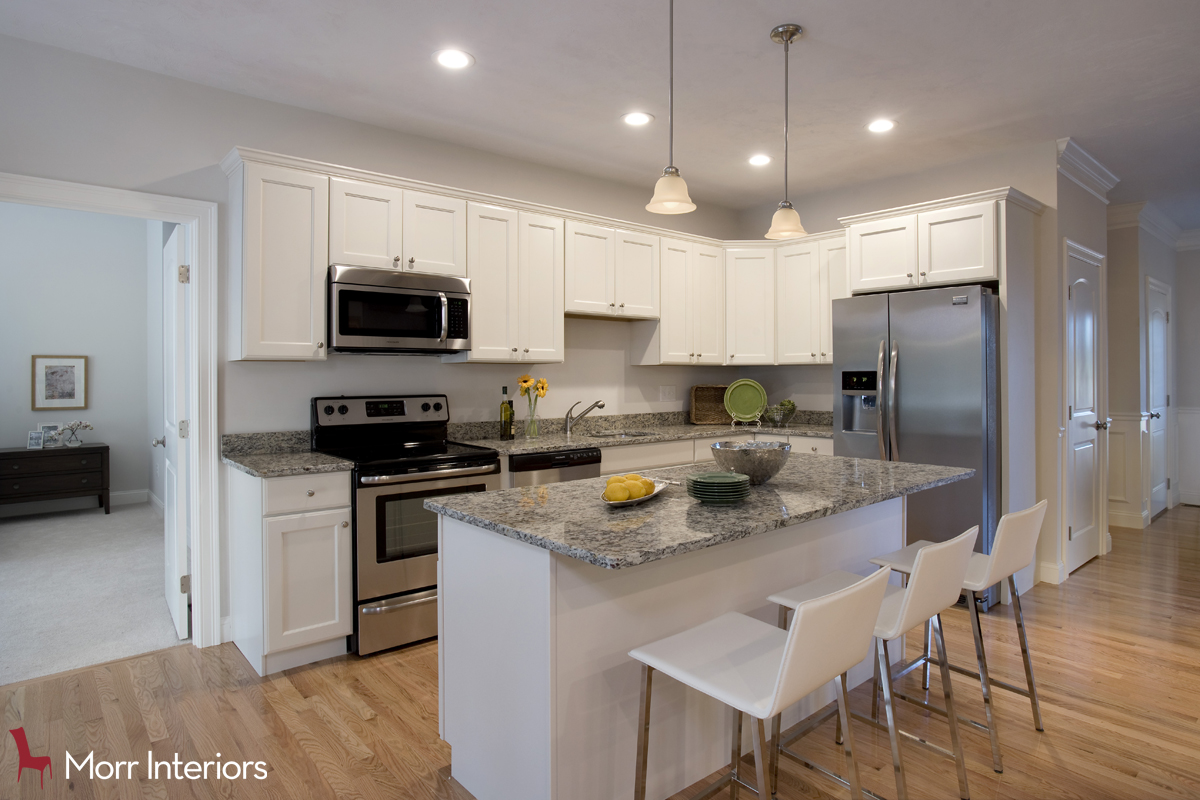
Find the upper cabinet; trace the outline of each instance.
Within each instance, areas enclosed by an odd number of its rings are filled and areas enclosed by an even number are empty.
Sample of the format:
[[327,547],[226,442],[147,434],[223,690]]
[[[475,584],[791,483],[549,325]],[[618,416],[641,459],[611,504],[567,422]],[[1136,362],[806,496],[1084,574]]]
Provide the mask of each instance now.
[[564,336],[564,219],[522,211],[519,215],[518,312],[518,350],[521,361],[542,362],[563,362],[565,353]]
[[781,247],[776,254],[775,301],[776,335],[776,364],[819,363],[821,307],[819,244],[813,240]]
[[231,287],[233,296],[231,316],[236,333],[231,358],[245,360],[324,360],[326,352],[325,342],[326,328],[325,289],[329,247],[329,177],[317,173],[238,159],[229,169]]
[[724,323],[725,288],[723,251],[719,248],[663,237],[659,243],[661,298],[659,320],[636,323],[631,332],[631,363],[639,365],[666,364],[722,364],[724,360],[725,328]]
[[726,363],[732,365],[775,363],[775,250],[766,248],[736,248],[725,250],[726,309],[725,313],[726,351]]
[[819,360],[824,363],[833,363],[833,342],[832,301],[850,296],[847,266],[847,237],[842,233],[834,238],[823,239],[819,242],[820,288],[821,299],[819,313]]
[[608,317],[655,319],[659,317],[659,237],[571,221],[566,222],[565,286],[565,312]]
[[466,237],[466,218],[467,202],[461,199],[406,190],[404,195],[403,246],[401,261],[404,268],[413,271],[463,277],[467,276]]
[[912,214],[851,225],[849,229],[849,265],[850,287],[852,292],[867,292],[917,286],[917,216]]

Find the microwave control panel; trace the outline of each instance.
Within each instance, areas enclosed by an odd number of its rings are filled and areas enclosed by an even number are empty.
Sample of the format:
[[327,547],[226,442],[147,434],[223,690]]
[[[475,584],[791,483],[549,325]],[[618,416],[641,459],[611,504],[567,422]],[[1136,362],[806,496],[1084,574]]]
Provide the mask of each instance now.
[[468,339],[468,300],[464,298],[449,298],[447,302],[447,315],[448,319],[447,334],[447,339]]

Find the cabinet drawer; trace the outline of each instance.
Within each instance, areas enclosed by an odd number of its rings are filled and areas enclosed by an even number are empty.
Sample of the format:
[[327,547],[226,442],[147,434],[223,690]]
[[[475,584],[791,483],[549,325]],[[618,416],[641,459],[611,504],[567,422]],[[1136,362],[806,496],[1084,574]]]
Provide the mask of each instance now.
[[17,475],[88,471],[101,469],[103,455],[98,452],[82,453],[65,453],[26,458],[0,459],[0,477],[7,477]]
[[338,472],[264,479],[264,515],[270,515],[350,505],[350,472]]
[[833,440],[827,438],[807,436],[793,436],[791,439],[792,453],[827,455],[833,455]]
[[635,472],[649,469],[687,464],[692,461],[692,443],[686,440],[627,445],[602,449],[602,472],[606,475]]
[[747,442],[754,441],[754,434],[748,433],[742,433],[694,440],[694,463],[702,463],[715,461],[711,448],[712,444],[725,441],[740,442]]
[[0,496],[10,496],[67,491],[86,491],[92,489],[99,491],[103,488],[103,472],[93,472],[56,475],[16,476],[4,475],[0,485]]

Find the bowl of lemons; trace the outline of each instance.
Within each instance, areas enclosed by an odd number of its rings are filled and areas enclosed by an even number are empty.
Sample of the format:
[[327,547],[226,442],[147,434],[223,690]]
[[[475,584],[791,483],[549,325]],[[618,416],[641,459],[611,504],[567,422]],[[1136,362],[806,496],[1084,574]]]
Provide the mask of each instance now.
[[665,481],[653,480],[634,473],[623,475],[615,475],[608,478],[607,485],[601,497],[608,506],[617,508],[638,505],[660,494],[669,484]]

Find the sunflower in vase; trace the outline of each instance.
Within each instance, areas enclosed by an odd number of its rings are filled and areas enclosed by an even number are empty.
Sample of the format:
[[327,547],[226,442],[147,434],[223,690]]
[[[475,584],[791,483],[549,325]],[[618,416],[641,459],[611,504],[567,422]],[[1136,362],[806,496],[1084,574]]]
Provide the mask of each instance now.
[[548,389],[548,382],[544,379],[534,379],[530,374],[524,374],[518,380],[519,395],[528,399],[528,416],[526,422],[526,438],[537,438],[539,431],[539,419],[537,415],[537,406],[538,400],[545,397]]

